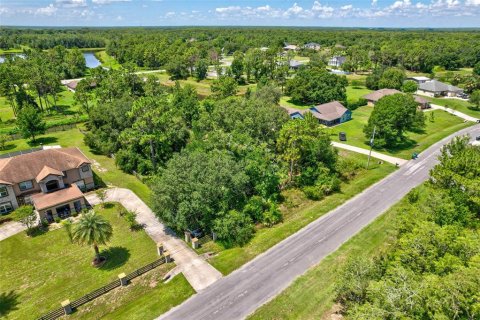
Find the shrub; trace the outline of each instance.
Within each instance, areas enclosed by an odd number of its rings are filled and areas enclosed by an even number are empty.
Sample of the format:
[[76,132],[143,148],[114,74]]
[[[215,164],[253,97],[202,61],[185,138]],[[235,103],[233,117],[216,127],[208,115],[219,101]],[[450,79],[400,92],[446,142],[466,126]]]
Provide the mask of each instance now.
[[222,217],[215,220],[214,223],[214,231],[217,235],[219,239],[224,240],[228,244],[238,245],[242,246],[248,242],[252,238],[254,231],[254,227],[251,218],[243,213],[236,210],[231,210],[226,214]]
[[417,202],[419,200],[420,194],[418,190],[419,189],[412,189],[407,195],[408,202],[412,204]]
[[355,177],[364,167],[364,165],[360,160],[351,158],[347,158],[339,157],[339,159],[336,165],[336,169],[338,173],[339,173],[341,178],[348,181]]
[[269,227],[270,227],[282,221],[283,217],[283,216],[276,203],[272,202],[269,203],[269,209],[264,212],[263,213],[263,224]]
[[324,196],[324,194],[322,190],[317,186],[307,186],[302,189],[302,190],[307,198],[313,200],[321,200]]
[[347,103],[346,107],[350,110],[352,111],[355,110],[360,107],[367,105],[368,101],[367,100],[363,98],[359,98],[356,102]]
[[137,215],[135,212],[131,211],[125,210],[124,217],[130,228],[132,230],[136,229],[138,225],[136,221],[136,217]]
[[250,216],[253,221],[256,222],[261,221],[264,217],[264,212],[266,208],[265,201],[259,196],[254,196],[249,199],[249,200],[243,209],[243,213],[246,215]]
[[53,220],[57,223],[60,223],[61,221],[62,220],[58,217],[57,217]]

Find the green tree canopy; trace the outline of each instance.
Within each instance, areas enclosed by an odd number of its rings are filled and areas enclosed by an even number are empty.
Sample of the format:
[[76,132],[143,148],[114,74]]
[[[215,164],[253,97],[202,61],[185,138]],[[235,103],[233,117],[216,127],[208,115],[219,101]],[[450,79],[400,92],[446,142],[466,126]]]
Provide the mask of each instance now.
[[317,68],[308,68],[304,67],[299,70],[294,78],[287,80],[286,93],[291,96],[292,100],[298,102],[306,104],[321,104],[330,102],[335,100],[345,102],[346,100],[346,87],[348,83],[347,79],[343,76],[339,76],[328,73],[328,70]]
[[31,138],[34,143],[37,136],[46,132],[46,124],[42,117],[40,112],[31,106],[25,107],[19,112],[16,123],[24,138]]
[[374,129],[376,127],[375,146],[388,147],[394,146],[405,139],[404,133],[409,130],[420,129],[425,126],[425,121],[423,113],[417,109],[417,104],[412,96],[404,94],[395,94],[384,97],[377,102],[367,124],[364,129],[365,136],[368,141],[371,137]]

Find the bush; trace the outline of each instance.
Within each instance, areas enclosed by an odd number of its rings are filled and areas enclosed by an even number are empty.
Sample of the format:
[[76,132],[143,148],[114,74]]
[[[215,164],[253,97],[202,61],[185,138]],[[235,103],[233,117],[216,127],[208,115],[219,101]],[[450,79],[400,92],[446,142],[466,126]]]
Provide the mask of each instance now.
[[249,200],[245,206],[244,205],[243,212],[244,214],[250,216],[251,219],[255,222],[261,221],[264,217],[264,212],[266,208],[266,205],[264,199],[258,196],[254,196],[249,199]]
[[413,189],[407,194],[407,198],[410,204],[416,203],[419,200],[420,194],[418,190],[419,189]]
[[62,220],[58,217],[57,217],[53,220],[57,223],[60,223],[61,221]]
[[124,218],[125,220],[128,224],[131,230],[132,230],[136,229],[138,225],[136,221],[136,217],[137,215],[135,212],[126,210],[124,214]]
[[231,210],[221,218],[216,219],[214,222],[214,232],[217,234],[218,238],[226,242],[226,244],[230,244],[243,246],[252,238],[254,231],[254,227],[251,218],[243,213],[236,210]]
[[303,188],[302,189],[302,190],[307,198],[313,200],[321,200],[323,197],[324,199],[324,194],[322,190],[317,186],[307,186]]
[[340,157],[336,165],[336,169],[339,173],[341,178],[348,181],[355,177],[364,167],[365,165],[360,160],[351,158],[346,158]]
[[263,224],[267,226],[268,227],[270,227],[282,221],[283,217],[283,216],[276,203],[272,202],[270,203],[269,204],[269,209],[264,212],[263,213]]
[[346,107],[350,110],[352,111],[355,110],[360,107],[365,106],[369,103],[368,102],[367,100],[363,98],[359,98],[356,102],[351,103],[347,103]]

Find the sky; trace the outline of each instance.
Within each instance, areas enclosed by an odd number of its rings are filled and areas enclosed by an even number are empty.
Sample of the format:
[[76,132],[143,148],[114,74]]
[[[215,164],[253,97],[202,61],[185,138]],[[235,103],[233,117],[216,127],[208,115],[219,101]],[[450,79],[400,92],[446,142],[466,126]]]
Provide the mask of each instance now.
[[0,0],[0,25],[35,26],[172,26],[201,25],[288,26],[355,27],[455,28],[460,27],[480,27],[480,0],[299,0],[295,1],[281,0],[159,0]]

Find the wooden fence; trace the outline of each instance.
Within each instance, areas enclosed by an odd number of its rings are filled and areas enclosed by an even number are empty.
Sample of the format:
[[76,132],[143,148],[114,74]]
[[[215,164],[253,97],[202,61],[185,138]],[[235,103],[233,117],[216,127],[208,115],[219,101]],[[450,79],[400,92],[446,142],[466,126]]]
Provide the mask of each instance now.
[[[70,303],[71,308],[74,309],[93,300],[110,291],[120,286],[121,286],[121,281],[118,279],[96,290],[91,292],[76,300]],[[147,265],[140,268],[125,276],[125,280],[129,281],[159,266],[165,263],[166,261],[165,257],[162,256],[161,258]],[[56,319],[65,315],[65,309],[61,307],[50,312],[40,317],[39,320],[52,320]]]

